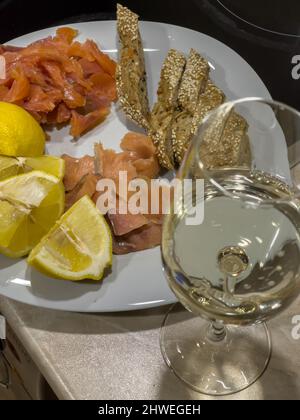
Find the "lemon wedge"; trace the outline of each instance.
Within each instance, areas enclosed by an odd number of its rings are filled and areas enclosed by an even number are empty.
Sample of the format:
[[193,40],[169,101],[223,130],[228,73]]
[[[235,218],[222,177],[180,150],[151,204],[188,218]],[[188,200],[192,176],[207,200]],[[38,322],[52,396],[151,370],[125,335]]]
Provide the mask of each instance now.
[[16,157],[0,156],[0,181],[13,176],[20,174],[29,172],[33,170],[37,170],[45,172],[55,176],[60,179],[63,179],[65,172],[65,161],[60,158],[52,156],[44,156],[32,158],[24,157]]
[[0,253],[12,258],[18,258],[27,255],[48,232],[62,214],[64,210],[64,200],[65,194],[62,182],[57,178],[44,172],[37,171],[33,171],[26,174],[15,176],[0,182]]
[[16,105],[4,102],[0,102],[0,154],[10,156],[34,156],[34,157],[43,155],[45,146],[46,136],[43,130],[36,120],[26,111],[22,108]]
[[19,167],[18,162],[15,158],[11,157],[1,156],[0,159],[0,181],[16,175],[19,173]]
[[80,200],[66,213],[61,218],[50,231],[32,251],[28,259],[28,263],[40,271],[48,275],[56,278],[77,281],[88,279],[99,281],[103,278],[105,269],[112,265],[112,235],[109,227],[104,218],[90,198],[86,196]]

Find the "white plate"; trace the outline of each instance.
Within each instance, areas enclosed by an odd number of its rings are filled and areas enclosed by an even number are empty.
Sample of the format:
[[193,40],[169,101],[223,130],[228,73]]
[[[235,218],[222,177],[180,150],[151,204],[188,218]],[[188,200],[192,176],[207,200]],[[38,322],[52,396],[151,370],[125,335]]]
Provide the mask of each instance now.
[[[29,268],[24,260],[14,261],[0,257],[0,293],[7,297],[33,305],[61,310],[87,312],[109,312],[142,309],[173,303],[175,299],[167,284],[162,271],[159,248],[156,249],[114,258],[113,271],[103,284],[81,283],[77,284],[50,279]],[[150,100],[154,102],[161,67],[169,48],[175,48],[188,54],[190,48],[194,48],[203,54],[210,62],[212,69],[212,78],[229,99],[251,96],[270,98],[270,94],[261,80],[252,68],[236,53],[225,45],[205,35],[185,28],[159,23],[141,22],[141,30],[144,43],[149,78]],[[64,153],[79,157],[85,154],[93,154],[93,142],[101,140],[105,147],[118,149],[121,138],[130,129],[137,129],[133,125],[127,122],[122,113],[115,109],[106,122],[84,137],[77,144],[71,143],[67,129],[52,132],[52,141],[48,145],[48,152],[57,155]],[[98,42],[101,48],[116,59],[117,53],[117,44],[116,21],[102,21],[77,24],[71,25],[80,31],[80,41],[90,38]],[[32,42],[55,33],[55,27],[24,36],[9,43],[13,45],[25,46]]]

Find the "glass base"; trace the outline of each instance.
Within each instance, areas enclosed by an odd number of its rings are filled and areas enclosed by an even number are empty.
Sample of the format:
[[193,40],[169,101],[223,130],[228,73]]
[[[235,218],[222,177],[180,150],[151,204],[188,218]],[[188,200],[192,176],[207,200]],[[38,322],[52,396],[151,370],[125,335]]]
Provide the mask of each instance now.
[[219,396],[232,394],[244,390],[255,382],[265,371],[271,358],[271,339],[267,328],[265,324],[245,327],[226,326],[226,335],[221,337],[219,341],[213,341],[211,334],[211,324],[201,318],[182,310],[182,306],[178,303],[170,311],[166,317],[161,332],[161,348],[165,361],[179,379],[183,381],[195,391],[212,396]]

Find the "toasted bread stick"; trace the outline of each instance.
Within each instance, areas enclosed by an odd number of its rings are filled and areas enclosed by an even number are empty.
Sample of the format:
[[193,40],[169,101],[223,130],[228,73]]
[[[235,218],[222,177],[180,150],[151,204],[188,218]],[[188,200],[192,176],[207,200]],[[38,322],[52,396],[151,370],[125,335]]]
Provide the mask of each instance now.
[[144,54],[141,37],[139,29],[139,17],[127,8],[118,4],[117,9],[118,29],[119,37],[121,42],[120,55],[116,73],[116,82],[119,101],[124,112],[128,117],[140,126],[147,130],[149,129],[149,122],[150,116],[149,103],[147,89],[147,78],[146,74]]
[[161,73],[161,77],[158,92],[158,99],[153,109],[151,116],[151,129],[150,134],[157,148],[157,153],[160,164],[163,167],[170,170],[174,168],[173,150],[172,146],[171,129],[175,110],[178,106],[178,96],[179,88],[183,73],[185,68],[186,62],[185,56],[181,53],[171,48],[164,63]]

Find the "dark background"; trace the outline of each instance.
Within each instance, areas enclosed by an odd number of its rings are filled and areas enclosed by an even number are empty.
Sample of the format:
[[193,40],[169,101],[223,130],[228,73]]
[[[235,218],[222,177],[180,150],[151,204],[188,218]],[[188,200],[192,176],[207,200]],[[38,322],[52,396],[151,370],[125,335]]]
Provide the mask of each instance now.
[[[235,50],[250,63],[266,84],[274,98],[290,104],[300,109],[300,80],[293,80],[291,76],[292,67],[291,60],[294,55],[300,54],[300,0],[146,0],[122,0],[121,3],[129,7],[140,15],[142,20],[150,20],[171,23],[197,30],[220,40]],[[75,2],[59,0],[42,1],[30,0],[0,0],[0,44],[16,37],[42,28],[82,21],[115,19],[116,1],[112,0],[100,0],[96,1],[86,0]]]

